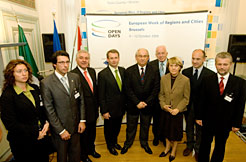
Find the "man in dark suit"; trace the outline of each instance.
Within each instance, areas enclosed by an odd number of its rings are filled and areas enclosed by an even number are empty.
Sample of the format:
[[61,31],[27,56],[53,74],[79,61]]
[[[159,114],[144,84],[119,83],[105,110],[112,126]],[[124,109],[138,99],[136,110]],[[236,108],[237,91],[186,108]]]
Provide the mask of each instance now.
[[85,132],[80,135],[81,136],[80,140],[81,154],[81,160],[84,162],[91,162],[91,159],[87,155],[91,155],[95,158],[100,158],[101,156],[100,154],[95,151],[95,144],[94,144],[96,137],[96,124],[98,116],[98,106],[99,108],[98,102],[97,89],[96,74],[95,70],[93,68],[89,67],[90,57],[89,53],[84,50],[82,50],[77,53],[76,60],[78,66],[70,72],[72,72],[77,74],[80,76],[80,80],[82,85],[84,100],[86,112],[86,128]]
[[135,137],[137,129],[138,121],[140,115],[140,142],[141,146],[148,154],[152,154],[152,150],[150,148],[148,144],[148,139],[149,129],[155,98],[156,100],[160,87],[160,81],[158,75],[157,76],[158,71],[150,65],[147,64],[149,58],[149,54],[147,50],[143,48],[137,50],[135,57],[137,62],[137,63],[127,69],[125,74],[126,82],[126,91],[128,99],[127,106],[127,125],[126,140],[123,148],[121,151],[122,155],[127,152],[129,147],[133,144]]
[[83,93],[79,76],[76,74],[68,72],[70,62],[68,53],[64,51],[58,51],[53,54],[52,58],[52,62],[55,72],[46,78],[41,81],[41,91],[47,116],[50,123],[52,136],[57,152],[57,161],[62,162],[80,162],[80,137],[79,133],[82,133],[85,129],[85,109],[84,104]]
[[[163,45],[161,45],[156,48],[156,55],[157,59],[154,60],[149,63],[151,65],[159,72],[157,74],[159,78],[160,80],[162,76],[168,73],[169,73],[169,71],[166,65],[167,65],[167,57],[168,53],[166,47]],[[160,134],[160,122],[161,112],[162,112],[160,107],[159,100],[160,99],[156,98],[153,112],[153,118],[152,131],[154,136],[153,145],[156,146],[159,144]],[[161,139],[164,143],[165,145],[165,139]]]
[[118,155],[118,153],[116,149],[120,150],[123,148],[118,144],[117,140],[120,130],[121,126],[122,118],[125,112],[125,106],[124,83],[124,75],[125,69],[122,67],[118,66],[120,58],[119,57],[119,53],[116,49],[112,49],[107,52],[107,57],[108,67],[99,72],[98,77],[98,83],[99,97],[100,109],[102,116],[103,114],[104,122],[104,133],[107,146],[108,149],[110,153],[114,155]]
[[[191,93],[190,101],[188,106],[187,107],[187,111],[184,113],[186,122],[186,127],[187,145],[183,153],[184,156],[188,156],[192,151],[194,147],[195,153],[195,159],[197,160],[198,158],[199,148],[201,140],[201,126],[197,125],[195,121],[195,111],[199,108],[195,107],[197,101],[199,97],[199,92],[202,80],[205,77],[214,74],[214,72],[203,66],[204,62],[206,58],[205,52],[201,49],[197,49],[193,51],[192,56],[192,66],[183,70],[182,73],[190,79]],[[196,129],[196,135],[194,139],[194,136],[194,126]]]
[[[217,74],[214,74],[203,79],[202,83],[201,94],[199,98],[199,110],[196,115],[197,123],[202,126],[202,138],[198,158],[198,162],[222,162],[224,158],[225,148],[226,142],[228,138],[230,131],[236,132],[241,127],[244,109],[246,97],[246,87],[245,80],[230,74],[229,71],[232,64],[232,58],[230,53],[225,52],[221,52],[216,55],[215,61],[215,65],[217,70]],[[210,158],[211,143],[212,143],[214,136],[215,138],[215,145],[211,159]]]

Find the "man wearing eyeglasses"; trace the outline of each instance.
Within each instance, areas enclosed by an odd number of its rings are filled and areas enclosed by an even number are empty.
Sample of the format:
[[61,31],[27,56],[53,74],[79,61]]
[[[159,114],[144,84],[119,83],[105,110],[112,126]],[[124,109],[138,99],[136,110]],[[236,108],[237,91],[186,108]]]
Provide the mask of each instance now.
[[52,58],[52,62],[55,72],[46,78],[41,81],[41,92],[47,116],[51,126],[51,132],[53,141],[55,146],[57,150],[57,161],[62,162],[80,162],[80,137],[79,133],[83,133],[85,129],[85,111],[83,95],[82,89],[79,76],[76,74],[68,72],[70,62],[68,53],[64,51],[58,51],[53,54]]
[[127,99],[127,131],[126,140],[123,149],[121,150],[121,154],[125,154],[131,146],[133,144],[136,134],[139,116],[140,118],[140,135],[139,137],[141,146],[147,154],[152,154],[152,151],[148,144],[148,139],[149,129],[150,123],[155,101],[158,96],[159,91],[160,87],[159,88],[160,81],[158,75],[157,76],[158,71],[150,65],[147,64],[149,59],[149,53],[147,49],[141,48],[136,51],[135,57],[138,64],[133,65],[126,70],[125,76],[125,80]]

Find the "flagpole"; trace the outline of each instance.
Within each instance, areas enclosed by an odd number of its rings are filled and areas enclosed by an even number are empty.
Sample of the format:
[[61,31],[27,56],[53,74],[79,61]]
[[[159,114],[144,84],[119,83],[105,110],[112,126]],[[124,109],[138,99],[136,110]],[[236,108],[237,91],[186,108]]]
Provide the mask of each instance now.
[[78,15],[77,18],[76,29],[74,41],[73,47],[72,56],[70,68],[71,71],[72,69],[73,60],[74,56],[74,52],[76,40],[77,30],[78,32],[78,26],[80,15]]

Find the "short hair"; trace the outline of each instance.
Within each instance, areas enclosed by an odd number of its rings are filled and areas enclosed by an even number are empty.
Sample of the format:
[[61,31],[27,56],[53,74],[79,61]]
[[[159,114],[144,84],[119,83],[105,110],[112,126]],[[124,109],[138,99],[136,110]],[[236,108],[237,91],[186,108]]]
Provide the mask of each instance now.
[[157,53],[157,49],[161,47],[165,48],[167,53],[167,49],[165,45],[160,45],[156,47],[155,53]]
[[57,51],[54,53],[53,54],[51,58],[51,62],[54,64],[57,64],[57,57],[60,56],[64,56],[68,57],[69,61],[70,60],[69,55],[66,51],[60,50],[58,51]]
[[109,53],[117,53],[119,58],[119,54],[118,50],[114,49],[110,49],[112,50],[107,51],[106,55],[108,59],[109,57]]
[[145,50],[147,53],[149,57],[149,53],[147,49],[143,48],[140,48],[136,51],[135,56],[137,56],[138,55],[140,50]]
[[167,63],[167,67],[169,67],[170,64],[176,64],[181,67],[179,68],[182,69],[183,68],[183,64],[181,59],[178,57],[172,57],[170,58],[169,58]]
[[228,52],[221,52],[217,54],[215,58],[215,63],[217,59],[220,58],[225,59],[226,58],[230,59],[230,62],[232,62],[232,57],[230,53]]
[[3,72],[4,74],[4,79],[3,90],[4,90],[9,86],[13,86],[15,83],[14,70],[16,66],[21,64],[25,65],[28,71],[28,78],[27,83],[31,83],[32,81],[32,70],[30,64],[25,61],[20,59],[15,59],[17,60],[11,60],[7,65]]
[[77,55],[81,53],[86,53],[90,56],[89,52],[85,50],[79,50],[77,53]]
[[199,51],[203,53],[203,57],[206,58],[206,54],[204,50],[200,49],[196,49],[191,53],[193,53],[197,51]]

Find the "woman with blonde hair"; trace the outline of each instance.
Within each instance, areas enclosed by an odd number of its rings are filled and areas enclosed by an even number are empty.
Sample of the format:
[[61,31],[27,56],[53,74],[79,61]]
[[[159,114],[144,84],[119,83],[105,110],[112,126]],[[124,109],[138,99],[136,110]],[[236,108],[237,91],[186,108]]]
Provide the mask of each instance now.
[[178,141],[181,141],[183,136],[183,114],[182,112],[186,111],[186,107],[189,103],[190,91],[190,82],[188,78],[180,73],[183,66],[181,59],[177,57],[173,57],[168,60],[167,66],[170,72],[161,78],[159,98],[161,107],[163,111],[163,117],[162,122],[163,120],[161,131],[162,129],[162,133],[166,139],[166,146],[164,151],[160,155],[160,157],[165,157],[170,151],[169,161],[173,161],[175,158],[177,147]]

